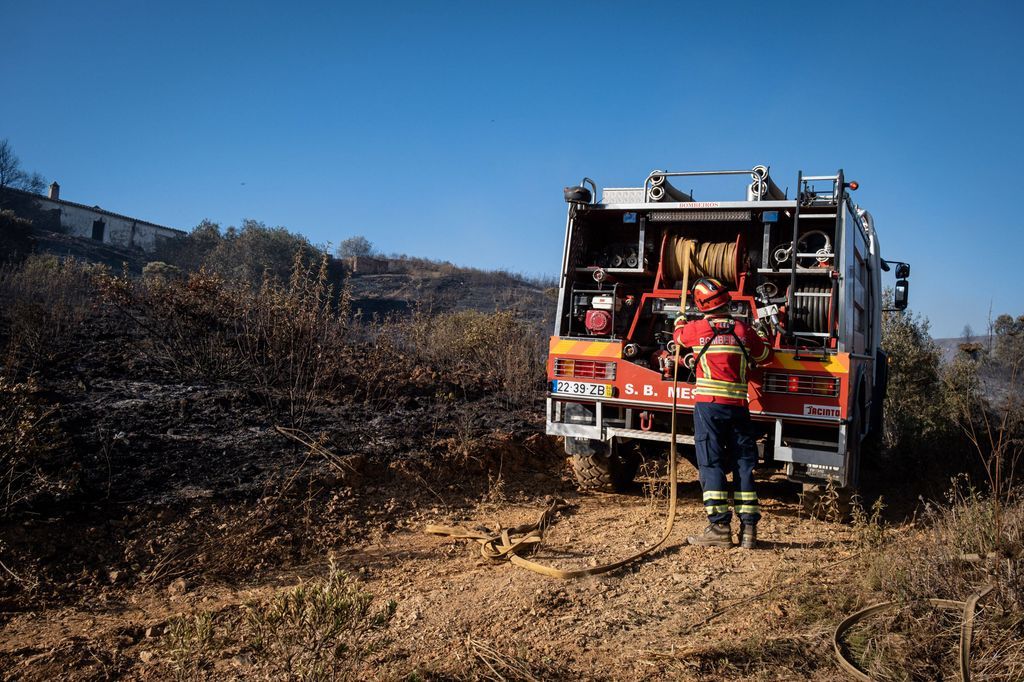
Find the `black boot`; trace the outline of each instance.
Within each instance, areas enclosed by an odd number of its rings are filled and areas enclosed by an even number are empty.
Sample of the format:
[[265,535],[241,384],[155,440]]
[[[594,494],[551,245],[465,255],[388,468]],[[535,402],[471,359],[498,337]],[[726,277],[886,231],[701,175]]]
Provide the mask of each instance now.
[[751,525],[741,524],[740,529],[739,538],[740,546],[745,549],[754,549],[757,545],[757,529],[756,525]]
[[688,537],[688,543],[694,545],[702,546],[721,547],[729,548],[733,546],[731,529],[731,525],[727,523],[711,523],[705,529],[701,535],[691,536]]

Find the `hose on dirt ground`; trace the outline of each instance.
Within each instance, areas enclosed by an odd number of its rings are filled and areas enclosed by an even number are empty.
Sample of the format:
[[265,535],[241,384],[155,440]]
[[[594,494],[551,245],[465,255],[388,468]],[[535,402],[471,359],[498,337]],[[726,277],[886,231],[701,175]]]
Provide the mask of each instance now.
[[[965,602],[942,599],[930,599],[926,602],[939,608],[960,609],[963,615],[959,644],[959,669],[962,682],[970,682],[970,658],[976,609],[978,601],[990,592],[994,586],[987,585],[970,596]],[[867,607],[850,615],[837,626],[833,634],[833,647],[835,656],[841,668],[853,678],[861,682],[871,682],[872,678],[849,658],[842,642],[843,636],[855,625],[867,618],[897,606],[898,602],[890,601]]]
[[[685,269],[695,278],[708,277],[716,279],[725,284],[735,284],[737,280],[737,245],[735,241],[727,242],[704,242],[676,235],[668,237],[663,261],[665,279],[669,282],[681,281]],[[683,290],[687,288],[684,281]]]
[[[566,570],[544,565],[526,558],[522,555],[543,541],[544,531],[552,522],[556,513],[565,507],[564,502],[555,499],[535,522],[490,532],[449,526],[426,525],[424,533],[460,539],[472,539],[481,544],[481,555],[490,560],[508,560],[518,566],[546,576],[562,579],[570,579],[607,573],[631,563],[659,548],[670,537],[674,524],[677,505],[677,422],[678,369],[680,362],[680,350],[677,343],[673,376],[673,398],[671,416],[671,434],[669,457],[669,503],[665,527],[659,539],[641,551],[624,559],[588,568]],[[690,253],[692,243],[684,246],[682,266],[681,310],[685,310],[686,299],[690,273]]]

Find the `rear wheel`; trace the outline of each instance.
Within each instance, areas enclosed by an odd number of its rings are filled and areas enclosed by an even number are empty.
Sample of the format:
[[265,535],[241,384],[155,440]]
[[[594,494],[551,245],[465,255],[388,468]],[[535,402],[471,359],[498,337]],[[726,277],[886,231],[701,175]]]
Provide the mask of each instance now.
[[622,492],[628,490],[635,478],[639,463],[639,459],[634,452],[620,452],[621,448],[603,441],[591,439],[566,438],[566,452],[572,456],[571,461],[578,488],[582,490],[613,492]]

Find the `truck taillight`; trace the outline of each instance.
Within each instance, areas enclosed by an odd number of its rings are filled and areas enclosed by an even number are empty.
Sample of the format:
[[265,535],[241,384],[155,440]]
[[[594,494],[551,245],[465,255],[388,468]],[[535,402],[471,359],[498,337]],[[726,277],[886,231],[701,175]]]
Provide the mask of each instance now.
[[767,393],[810,395],[832,397],[837,397],[839,393],[839,378],[831,376],[800,375],[771,372],[766,372],[764,376],[763,390]]
[[556,358],[554,364],[554,376],[562,378],[590,379],[599,380],[614,380],[616,373],[616,364],[612,362],[560,358]]

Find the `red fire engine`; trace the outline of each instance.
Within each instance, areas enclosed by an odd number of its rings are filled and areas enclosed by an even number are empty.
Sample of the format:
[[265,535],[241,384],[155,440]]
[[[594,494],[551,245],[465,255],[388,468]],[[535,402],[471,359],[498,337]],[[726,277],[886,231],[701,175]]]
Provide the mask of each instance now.
[[[564,436],[581,487],[621,488],[633,480],[640,457],[664,455],[670,438],[669,422],[674,399],[681,418],[677,443],[692,445],[693,349],[680,349],[683,359],[673,397],[674,343],[671,336],[677,317],[699,317],[691,297],[682,295],[683,281],[712,276],[725,284],[732,294],[731,314],[760,329],[773,343],[772,361],[751,372],[748,394],[752,418],[761,431],[764,460],[784,468],[789,479],[815,486],[831,481],[840,488],[856,486],[863,443],[880,430],[886,381],[886,358],[880,347],[882,301],[881,274],[896,264],[895,307],[907,307],[909,265],[882,260],[872,216],[850,199],[858,183],[845,181],[843,172],[825,176],[798,175],[794,199],[779,188],[762,165],[747,171],[652,172],[641,187],[605,188],[598,202],[596,185],[589,179],[565,190],[568,212],[555,325],[548,361],[547,433]],[[747,188],[742,201],[698,201],[672,184],[712,176],[740,177]]]

